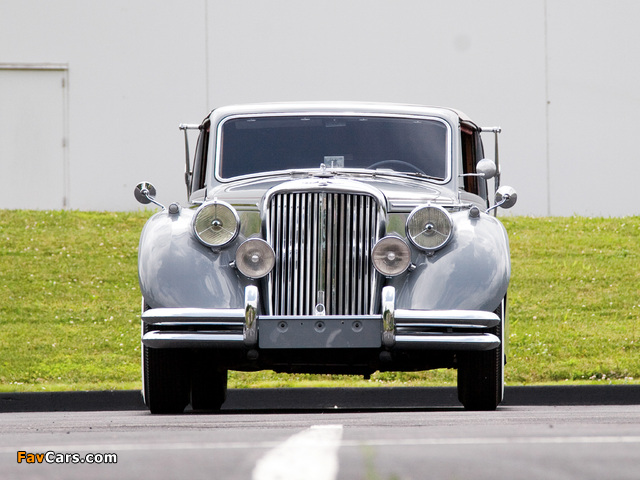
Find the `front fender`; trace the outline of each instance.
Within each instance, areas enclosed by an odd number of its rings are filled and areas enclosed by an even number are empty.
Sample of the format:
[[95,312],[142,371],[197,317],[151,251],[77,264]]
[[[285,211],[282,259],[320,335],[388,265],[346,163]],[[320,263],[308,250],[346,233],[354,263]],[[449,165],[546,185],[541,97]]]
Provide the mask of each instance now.
[[141,234],[138,255],[138,268],[140,288],[146,303],[152,308],[192,307],[199,308],[244,308],[244,287],[246,283],[230,264],[235,255],[237,242],[220,251],[216,252],[200,243],[195,237],[192,231],[193,210],[182,208],[179,214],[173,214],[163,211],[152,216],[145,225]]
[[455,309],[493,311],[497,308],[506,294],[510,278],[510,256],[507,232],[501,222],[494,217],[483,213],[478,219],[469,218],[468,210],[452,214],[454,225],[454,235],[446,247],[431,256],[420,254],[415,269],[392,282],[397,289],[396,308],[407,309]]

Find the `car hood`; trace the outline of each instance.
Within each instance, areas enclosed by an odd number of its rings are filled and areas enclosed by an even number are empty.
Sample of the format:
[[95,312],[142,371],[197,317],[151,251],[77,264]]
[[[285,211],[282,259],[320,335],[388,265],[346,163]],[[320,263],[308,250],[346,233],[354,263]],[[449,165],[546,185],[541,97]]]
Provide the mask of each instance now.
[[309,189],[320,189],[324,187],[330,190],[339,187],[341,191],[348,191],[350,186],[355,191],[376,189],[386,198],[388,211],[410,211],[418,205],[428,203],[451,205],[458,203],[458,199],[454,192],[446,185],[441,185],[417,178],[394,175],[380,174],[373,175],[343,174],[332,174],[320,175],[313,173],[293,173],[291,174],[256,177],[218,184],[207,193],[207,199],[216,198],[237,206],[252,207],[259,207],[265,194],[269,189],[289,183],[294,190],[305,191]]

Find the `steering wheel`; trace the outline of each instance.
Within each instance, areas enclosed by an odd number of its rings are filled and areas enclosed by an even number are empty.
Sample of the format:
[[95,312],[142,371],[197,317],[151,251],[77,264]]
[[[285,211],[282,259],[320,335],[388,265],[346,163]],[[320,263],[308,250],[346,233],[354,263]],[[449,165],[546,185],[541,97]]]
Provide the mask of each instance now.
[[[404,171],[417,172],[422,174],[427,175],[424,171],[413,164],[405,161],[399,160],[392,159],[388,160],[384,160],[373,163],[366,168],[371,169],[375,169],[380,168],[385,166],[388,168],[399,171]],[[398,169],[393,167],[395,166],[401,169],[397,170]]]

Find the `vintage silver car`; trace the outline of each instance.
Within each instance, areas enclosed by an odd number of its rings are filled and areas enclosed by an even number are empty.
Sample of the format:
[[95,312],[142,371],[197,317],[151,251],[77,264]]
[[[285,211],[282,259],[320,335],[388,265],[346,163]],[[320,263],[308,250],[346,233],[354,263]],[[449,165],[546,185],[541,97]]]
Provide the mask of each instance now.
[[[514,189],[499,186],[500,172],[497,156],[498,127],[480,128],[460,112],[449,108],[361,103],[288,103],[233,106],[214,109],[200,125],[181,125],[185,135],[188,205],[173,203],[165,208],[155,199],[156,189],[147,182],[137,185],[135,195],[140,202],[157,204],[163,209],[151,217],[143,229],[139,247],[139,280],[143,298],[142,328],[144,400],[152,413],[181,412],[190,403],[194,410],[219,410],[226,396],[228,370],[351,374],[368,376],[377,371],[417,371],[442,368],[458,369],[458,399],[468,409],[494,410],[502,400],[510,257],[507,232],[494,215],[498,206],[509,208],[517,201]],[[485,130],[495,137],[495,160],[485,159],[481,134]],[[193,158],[189,152],[189,136],[199,135]]]

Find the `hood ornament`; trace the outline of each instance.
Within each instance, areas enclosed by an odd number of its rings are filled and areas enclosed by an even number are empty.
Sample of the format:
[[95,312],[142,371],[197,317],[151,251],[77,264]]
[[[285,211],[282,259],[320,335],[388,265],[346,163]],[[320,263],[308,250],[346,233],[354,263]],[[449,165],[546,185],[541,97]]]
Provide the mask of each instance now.
[[313,176],[320,178],[329,178],[334,176],[334,173],[328,170],[327,171],[327,167],[325,163],[321,163],[319,168],[319,172]]

